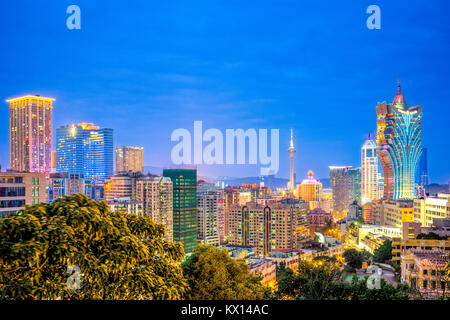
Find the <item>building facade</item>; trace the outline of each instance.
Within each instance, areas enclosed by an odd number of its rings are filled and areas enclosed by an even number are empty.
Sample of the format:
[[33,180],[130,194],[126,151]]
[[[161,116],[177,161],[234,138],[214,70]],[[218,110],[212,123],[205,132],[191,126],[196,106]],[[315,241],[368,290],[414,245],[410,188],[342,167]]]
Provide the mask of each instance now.
[[174,193],[172,180],[167,177],[145,177],[138,180],[136,184],[136,200],[142,204],[143,208],[143,214],[146,216],[150,216],[154,222],[165,225],[166,227],[165,237],[167,241],[181,241],[174,238],[174,204],[173,199]]
[[197,192],[197,242],[205,245],[220,246],[219,229],[219,189],[212,184],[204,183],[198,185]]
[[61,173],[50,173],[48,180],[48,188],[47,192],[48,196],[48,202],[51,202],[59,198],[63,198],[64,196],[68,196],[80,193],[90,197],[92,196],[92,188],[91,181],[83,178],[83,176],[78,174],[69,174],[66,172]]
[[47,184],[46,179],[44,174],[38,173],[12,172],[0,172],[0,218],[13,214],[20,210],[25,209],[25,205],[32,205],[40,203],[45,203],[47,200],[47,195],[46,190]]
[[370,139],[366,140],[361,149],[361,201],[363,205],[374,200],[377,200],[379,195],[378,168],[378,158],[376,152],[376,143]]
[[143,147],[125,146],[119,146],[115,148],[116,160],[116,172],[128,171],[137,172],[143,172]]
[[360,168],[353,168],[349,166],[330,166],[330,182],[332,189],[333,212],[347,212],[349,205],[356,201],[359,205],[361,202],[361,172]]
[[303,180],[301,184],[298,185],[298,197],[301,199],[310,203],[310,210],[314,209],[320,206],[320,202],[322,201],[323,193],[323,187],[321,182],[313,177],[314,173],[310,170],[308,173],[308,178]]
[[292,199],[285,199],[284,202],[271,203],[270,205],[261,205],[254,203],[249,203],[243,206],[235,205],[229,209],[229,226],[230,234],[228,240],[229,245],[236,246],[249,246],[255,249],[256,254],[260,256],[267,256],[273,249],[293,249],[297,248],[298,239],[302,236],[301,231],[307,229],[309,225],[309,221],[308,217],[309,207],[306,202]]
[[91,123],[81,123],[77,125],[62,126],[56,129],[56,150],[57,172],[67,172],[70,174],[74,173],[82,175],[87,179],[94,181],[104,181],[104,179],[113,175],[113,130],[106,128],[101,129]]
[[422,150],[422,128],[421,124],[422,112],[422,107],[418,106],[408,107],[404,98],[401,92],[401,87],[399,82],[397,95],[391,105],[386,102],[379,103],[376,109],[377,117],[377,154],[382,166],[384,179],[384,190],[383,199],[388,200],[403,200],[407,199],[412,200],[415,196],[415,176]]
[[163,169],[163,176],[170,178],[173,184],[173,241],[182,243],[186,253],[190,253],[197,245],[197,192],[197,173],[196,169]]
[[52,104],[55,99],[45,97],[29,95],[6,100],[10,105],[10,166],[12,170],[26,172],[51,173],[51,168],[52,135],[53,131],[52,124]]
[[432,197],[427,197],[418,199],[414,199],[414,221],[421,223],[422,226],[427,227],[432,227],[434,219],[439,219],[450,218],[450,193],[440,193],[436,196]]

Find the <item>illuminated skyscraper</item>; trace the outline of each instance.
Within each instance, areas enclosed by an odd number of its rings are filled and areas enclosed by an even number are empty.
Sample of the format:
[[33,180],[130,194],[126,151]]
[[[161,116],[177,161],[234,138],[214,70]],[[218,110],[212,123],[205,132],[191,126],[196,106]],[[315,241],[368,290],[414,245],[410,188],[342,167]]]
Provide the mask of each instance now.
[[45,97],[28,95],[7,100],[10,104],[10,165],[11,169],[20,171],[44,173],[51,173],[52,131],[52,103],[55,99]]
[[143,147],[125,146],[117,146],[116,149],[116,172],[124,171],[143,172]]
[[364,204],[372,201],[378,199],[378,159],[376,153],[376,144],[370,137],[366,140],[361,150],[361,198],[362,204]]
[[293,140],[293,132],[291,128],[291,132],[290,145],[288,149],[288,151],[290,159],[290,180],[288,186],[288,190],[292,192],[294,192],[293,191],[295,187],[294,174],[294,170],[293,166],[295,153],[296,153],[296,148],[294,147]]
[[408,108],[405,100],[401,92],[400,80],[399,82],[397,95],[391,105],[386,102],[379,103],[376,109],[377,115],[377,154],[382,166],[384,179],[384,190],[383,199],[388,200],[413,199],[415,196],[415,175],[422,150],[422,129],[421,125],[422,111],[422,106],[415,106]]
[[64,126],[57,128],[56,133],[56,144],[57,172],[61,172],[76,173],[82,175],[86,179],[94,181],[103,181],[104,179],[113,175],[113,130],[105,128],[101,129],[91,123],[79,123],[81,124]]
[[321,182],[313,177],[314,173],[310,170],[308,173],[308,178],[303,180],[301,184],[298,185],[298,197],[303,200],[310,204],[310,209],[314,209],[320,206],[320,202],[322,201],[322,195],[323,187]]
[[163,176],[171,179],[173,184],[173,242],[182,242],[186,253],[190,253],[196,247],[197,243],[197,173],[196,169],[163,169]]

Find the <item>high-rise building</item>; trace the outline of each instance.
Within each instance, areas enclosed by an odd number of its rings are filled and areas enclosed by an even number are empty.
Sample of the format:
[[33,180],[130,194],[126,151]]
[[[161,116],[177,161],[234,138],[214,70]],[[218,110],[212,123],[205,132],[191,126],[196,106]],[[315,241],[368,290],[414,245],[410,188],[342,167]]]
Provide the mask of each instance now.
[[349,205],[356,201],[359,205],[361,202],[361,172],[360,168],[353,168],[350,166],[330,166],[330,182],[332,189],[333,212],[347,212]]
[[274,202],[268,205],[262,205],[255,203],[249,203],[243,206],[235,205],[229,208],[229,228],[230,232],[228,240],[228,245],[243,246],[248,246],[256,248],[256,254],[260,256],[267,256],[273,249],[294,249],[298,248],[298,240],[303,234],[301,229],[308,229],[309,224],[308,217],[309,207],[307,203],[301,200],[289,199],[285,199],[284,201]]
[[366,140],[361,149],[361,202],[364,204],[378,199],[379,192],[378,171],[378,158],[376,152],[376,144],[370,137]]
[[198,242],[207,245],[219,246],[220,244],[218,223],[219,217],[218,218],[219,210],[219,190],[213,184],[203,183],[198,185],[197,190],[197,238]]
[[293,131],[291,128],[291,132],[290,145],[288,149],[288,151],[290,159],[290,180],[288,186],[288,190],[291,192],[293,192],[295,187],[294,174],[294,157],[296,152],[296,148],[294,147],[293,138]]
[[413,199],[415,196],[415,176],[422,150],[422,128],[421,124],[422,112],[422,107],[418,106],[408,107],[401,91],[400,81],[399,80],[397,95],[391,105],[386,102],[378,103],[376,110],[377,114],[377,154],[382,166],[384,178],[384,192],[383,199],[388,200]]
[[77,125],[72,125],[62,126],[56,129],[56,144],[57,172],[64,172],[80,174],[85,178],[94,181],[104,181],[104,179],[113,175],[113,129],[105,128],[101,129],[91,123],[81,123]]
[[197,242],[197,173],[196,169],[163,169],[163,176],[171,179],[173,184],[173,242],[181,242],[184,246],[184,251],[187,253],[191,253],[196,246]]
[[[150,216],[153,221],[166,226],[166,230],[165,237],[167,241],[180,241],[179,230],[180,230],[178,222],[177,225],[177,238],[174,238],[174,210],[175,202],[173,197],[174,195],[173,183],[169,177],[148,177],[148,176],[138,180],[136,186],[136,200],[142,203],[144,215]],[[179,203],[184,201],[182,194],[181,196],[177,190],[177,218],[183,210],[179,208]]]
[[116,149],[116,172],[126,171],[139,172],[143,172],[143,147],[125,146],[117,146]]
[[55,99],[46,97],[27,95],[20,97],[6,100],[10,105],[10,165],[11,169],[23,172],[37,172],[46,174],[51,172],[52,130],[52,103]]
[[308,173],[308,178],[303,180],[302,183],[297,186],[298,192],[298,197],[301,199],[310,203],[310,210],[320,207],[320,203],[322,200],[322,192],[323,188],[322,183],[318,180],[314,179],[313,175],[314,173],[310,170]]
[[138,179],[142,178],[143,176],[141,172],[126,172],[122,171],[113,176],[109,177],[105,179],[104,188],[104,194],[106,202],[121,198],[129,198],[132,200],[136,200],[136,186]]

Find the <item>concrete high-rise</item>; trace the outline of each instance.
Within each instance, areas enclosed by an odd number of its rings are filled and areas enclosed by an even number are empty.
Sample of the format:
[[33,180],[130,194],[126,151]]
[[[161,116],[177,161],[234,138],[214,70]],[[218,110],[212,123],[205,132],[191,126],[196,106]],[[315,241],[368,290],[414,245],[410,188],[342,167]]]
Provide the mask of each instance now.
[[291,128],[291,132],[290,145],[288,149],[288,151],[290,159],[290,178],[288,186],[288,190],[292,193],[293,193],[295,187],[294,174],[294,157],[296,152],[296,148],[294,147],[293,138],[293,131]]
[[81,123],[77,125],[72,125],[62,126],[56,129],[56,150],[57,172],[68,172],[69,174],[76,173],[81,175],[86,179],[94,181],[104,181],[104,179],[113,175],[113,129],[105,128],[101,129],[97,126],[91,123]]
[[333,213],[340,212],[347,212],[349,205],[355,201],[359,204],[361,201],[361,172],[360,168],[353,168],[350,166],[330,166],[330,182],[332,189]]
[[418,105],[412,107],[408,107],[401,91],[400,81],[399,80],[397,94],[392,104],[386,102],[378,103],[376,110],[377,116],[377,154],[382,166],[384,179],[384,190],[383,199],[388,200],[410,200],[414,198],[416,193],[415,182],[415,176],[422,150],[422,127],[421,123],[422,113],[422,107]]
[[219,189],[212,184],[203,183],[197,186],[197,236],[198,242],[207,245],[220,246],[219,229]]
[[365,141],[361,149],[361,201],[363,205],[374,200],[377,200],[379,195],[378,168],[378,158],[376,152],[377,147],[375,142],[371,140],[369,135],[369,139]]
[[51,172],[52,130],[52,102],[56,99],[34,95],[28,95],[7,100],[10,105],[10,165],[11,169],[24,172],[34,172],[47,174]]
[[174,234],[173,232],[174,226],[173,205],[174,207],[173,194],[173,184],[170,178],[166,177],[145,177],[138,180],[136,184],[136,200],[142,203],[144,215],[149,216],[155,222],[166,226],[165,239],[168,241],[180,241],[177,232],[177,239],[174,239]]
[[185,253],[191,253],[197,244],[197,173],[196,169],[163,169],[163,176],[170,178],[173,184],[173,242],[180,242],[183,244]]
[[116,155],[116,172],[126,171],[139,172],[143,172],[143,147],[125,146],[118,146],[115,151]]

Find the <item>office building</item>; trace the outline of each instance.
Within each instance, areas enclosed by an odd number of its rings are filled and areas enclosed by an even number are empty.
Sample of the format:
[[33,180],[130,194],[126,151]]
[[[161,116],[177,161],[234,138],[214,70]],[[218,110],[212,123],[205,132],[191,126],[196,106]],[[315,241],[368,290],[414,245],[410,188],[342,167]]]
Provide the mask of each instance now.
[[397,95],[391,105],[386,102],[379,103],[376,109],[377,117],[377,154],[383,170],[384,182],[384,189],[383,200],[412,200],[415,196],[415,176],[422,150],[422,128],[421,124],[422,112],[422,107],[418,106],[408,107],[404,98],[401,92],[401,86],[399,81]]
[[28,95],[7,100],[10,105],[10,166],[12,170],[24,172],[35,172],[47,174],[51,172],[52,130],[52,104],[55,99],[46,97]]
[[116,149],[116,172],[126,171],[126,172],[130,171],[135,172],[143,172],[143,147],[125,146],[117,146]]
[[173,184],[173,241],[182,243],[186,253],[191,253],[197,244],[197,197],[196,193],[197,189],[197,173],[196,169],[163,169],[163,176],[170,178]]
[[56,152],[57,172],[67,172],[70,174],[74,173],[82,175],[88,180],[103,182],[105,178],[109,177],[113,175],[113,130],[107,128],[101,129],[91,123],[81,123],[77,125],[60,126],[56,131],[56,143],[57,147]]
[[361,149],[361,201],[363,205],[374,200],[377,200],[379,195],[378,166],[378,158],[376,152],[376,145],[374,141],[370,139],[370,134],[369,139],[365,141]]

